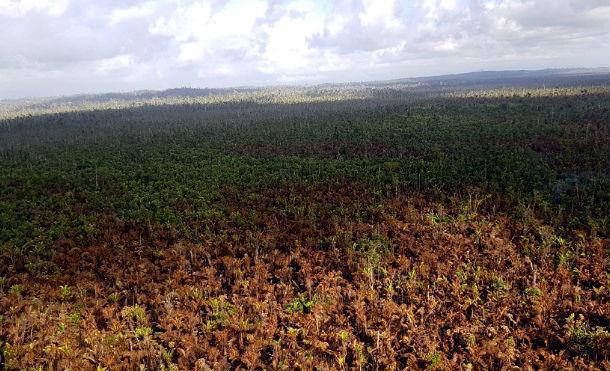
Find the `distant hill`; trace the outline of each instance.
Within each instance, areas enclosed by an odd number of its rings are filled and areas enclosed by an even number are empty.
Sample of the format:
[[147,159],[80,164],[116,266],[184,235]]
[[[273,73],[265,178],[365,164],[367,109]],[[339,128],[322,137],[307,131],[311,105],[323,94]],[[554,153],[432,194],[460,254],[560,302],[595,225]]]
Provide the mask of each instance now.
[[217,88],[199,88],[183,87],[159,91],[153,90],[146,90],[122,93],[84,94],[62,97],[28,98],[5,100],[0,100],[0,112],[27,109],[35,109],[64,106],[69,106],[73,107],[94,104],[111,105],[117,102],[124,104],[135,102],[189,98],[207,97],[237,93],[257,92],[276,93],[290,89],[304,91],[315,94],[319,91],[339,90],[349,88],[362,90],[373,87],[381,88],[390,87],[404,89],[465,89],[502,87],[569,86],[579,86],[610,85],[610,68],[574,68],[570,69],[521,70],[503,71],[485,71],[435,76],[396,79],[392,80],[345,83],[329,83],[310,86],[284,86]]
[[447,85],[449,86],[490,84],[509,85],[520,84],[529,82],[534,85],[538,85],[542,80],[546,80],[550,83],[562,81],[569,81],[582,80],[583,82],[605,80],[610,83],[610,68],[605,67],[603,68],[584,68],[562,69],[528,70],[488,71],[482,71],[456,74],[422,77],[397,79],[380,82],[380,83],[397,84]]

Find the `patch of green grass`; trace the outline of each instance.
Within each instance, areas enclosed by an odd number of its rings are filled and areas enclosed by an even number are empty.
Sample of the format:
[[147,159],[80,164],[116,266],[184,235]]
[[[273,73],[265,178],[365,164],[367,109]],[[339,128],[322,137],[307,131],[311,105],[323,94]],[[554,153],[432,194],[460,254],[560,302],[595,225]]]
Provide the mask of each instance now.
[[600,326],[592,327],[585,322],[583,317],[581,314],[577,319],[573,313],[567,320],[567,330],[569,341],[569,345],[570,349],[582,355],[606,357],[610,355],[610,350],[606,347],[610,341],[610,332],[606,329]]
[[497,293],[501,295],[507,294],[508,293],[510,289],[510,285],[501,277],[497,276],[494,276],[492,282],[492,289]]
[[20,296],[24,293],[26,289],[25,285],[21,284],[13,284],[9,289],[9,294],[17,295]]
[[115,292],[114,292],[110,294],[109,294],[107,298],[108,301],[112,303],[117,303],[119,299],[119,294]]
[[75,326],[80,324],[82,320],[82,317],[80,313],[75,313],[77,312],[73,313],[68,316],[68,320]]
[[537,287],[528,287],[525,289],[525,293],[527,296],[534,297],[542,297],[543,295],[542,291]]
[[209,299],[208,303],[211,309],[208,315],[208,319],[206,323],[206,327],[210,329],[214,329],[220,326],[224,326],[230,323],[232,317],[236,314],[237,310],[235,306],[229,302],[224,297],[215,298]]
[[307,299],[304,295],[300,295],[285,306],[285,311],[288,313],[304,313],[308,312],[312,308],[316,301],[312,299]]
[[124,307],[121,312],[124,317],[130,319],[134,320],[137,323],[141,323],[145,321],[146,317],[146,313],[144,309],[140,306],[136,304],[136,305]]
[[440,366],[442,362],[442,353],[437,351],[430,353],[426,358],[427,363],[428,361],[428,368],[435,368]]
[[135,332],[135,336],[139,339],[144,339],[149,337],[152,333],[152,329],[149,327],[142,326],[138,326],[134,331]]
[[65,300],[69,298],[71,294],[71,290],[70,286],[66,285],[61,285],[59,288],[60,298],[61,296],[62,300]]

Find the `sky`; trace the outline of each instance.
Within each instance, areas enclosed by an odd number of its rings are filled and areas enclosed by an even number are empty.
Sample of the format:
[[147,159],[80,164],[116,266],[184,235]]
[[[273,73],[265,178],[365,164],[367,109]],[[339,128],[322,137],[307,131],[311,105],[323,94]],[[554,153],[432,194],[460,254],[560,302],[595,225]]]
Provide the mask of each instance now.
[[333,1],[311,0],[157,0],[0,0],[0,99],[185,87],[224,87],[378,80],[488,70],[561,68],[566,67],[608,67],[610,59],[610,0],[343,0]]

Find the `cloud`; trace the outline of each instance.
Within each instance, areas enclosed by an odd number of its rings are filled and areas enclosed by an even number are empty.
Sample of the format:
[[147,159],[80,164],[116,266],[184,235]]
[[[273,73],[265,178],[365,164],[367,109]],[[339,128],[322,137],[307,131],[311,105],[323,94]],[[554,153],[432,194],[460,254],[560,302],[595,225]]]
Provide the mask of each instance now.
[[221,9],[214,10],[213,3],[199,1],[177,7],[168,15],[163,15],[156,18],[149,29],[151,34],[165,36],[169,38],[179,52],[176,59],[180,62],[195,62],[207,57],[229,56],[237,51],[247,51],[255,46],[256,40],[253,36],[254,26],[258,18],[264,16],[267,5],[264,1],[253,0],[242,4],[231,2]]
[[31,12],[37,12],[46,13],[52,16],[57,17],[64,13],[68,5],[68,0],[0,0],[0,16],[11,17],[22,17]]
[[321,62],[317,51],[309,47],[308,39],[313,36],[314,32],[322,26],[323,18],[317,11],[313,2],[302,1],[284,5],[280,9],[282,16],[272,22],[266,22],[259,26],[266,41],[260,57],[260,70],[269,73],[295,73],[300,75],[307,74],[310,69],[314,68],[314,64]]
[[140,18],[144,18],[154,13],[155,7],[155,3],[145,3],[145,4],[127,7],[128,8],[120,8],[112,10],[110,22],[111,26],[116,24],[120,22],[129,21]]
[[318,0],[87,0],[0,0],[0,98],[19,96],[48,95],[185,86],[226,86],[381,79],[487,69],[536,68],[574,66],[604,66],[610,58],[610,0],[340,0],[329,2]]
[[114,57],[101,60],[98,64],[98,72],[103,73],[111,73],[117,71],[126,69],[133,65],[134,61],[132,55],[121,55]]

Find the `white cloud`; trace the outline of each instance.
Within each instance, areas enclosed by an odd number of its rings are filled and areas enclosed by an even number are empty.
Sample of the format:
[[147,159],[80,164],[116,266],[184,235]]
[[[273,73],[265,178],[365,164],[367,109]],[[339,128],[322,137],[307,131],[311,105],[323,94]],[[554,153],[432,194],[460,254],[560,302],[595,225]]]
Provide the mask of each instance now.
[[211,3],[203,1],[197,1],[185,6],[176,8],[174,12],[169,16],[163,15],[156,19],[150,28],[151,33],[161,35],[168,36],[180,42],[185,42],[194,37],[204,36],[206,26],[210,19],[212,12],[212,7]]
[[323,27],[323,16],[315,12],[315,4],[308,2],[298,2],[288,5],[283,11],[283,15],[273,23],[262,24],[261,29],[267,40],[264,51],[261,55],[261,70],[267,73],[294,73],[302,75],[304,69],[311,69],[313,63],[319,63],[317,52],[309,47],[308,39]]
[[450,39],[443,41],[434,45],[433,49],[436,51],[441,52],[448,52],[453,51],[457,49],[458,45],[454,40]]
[[331,2],[316,0],[24,0],[0,0],[0,97],[75,93],[85,91],[123,90],[183,86],[216,86],[379,79],[485,69],[534,68],[607,65],[610,58],[610,1],[603,0],[338,0]]
[[257,19],[264,16],[267,6],[266,2],[254,0],[241,4],[232,1],[218,11],[215,11],[211,2],[199,1],[177,7],[170,15],[164,15],[157,18],[150,28],[150,32],[155,35],[162,35],[171,38],[176,44],[179,51],[177,58],[179,62],[196,62],[207,56],[221,53],[226,50],[234,49],[251,49],[256,41],[252,36]]
[[441,13],[446,10],[455,10],[455,1],[445,0],[425,0],[423,4],[423,8],[425,11],[425,17],[432,19],[438,19]]
[[98,62],[98,72],[105,73],[109,73],[128,68],[134,63],[132,55],[121,55],[111,58],[104,59]]
[[52,16],[57,17],[64,13],[68,5],[68,0],[0,0],[0,16],[15,17],[22,17],[33,11],[45,12]]
[[378,26],[390,28],[398,28],[401,24],[400,20],[395,17],[395,9],[396,5],[395,0],[364,0],[362,4],[363,10],[358,16],[363,26]]
[[120,22],[134,20],[132,19],[144,18],[153,14],[154,10],[154,3],[147,3],[142,5],[116,9],[112,11],[110,19],[110,24],[114,25]]

